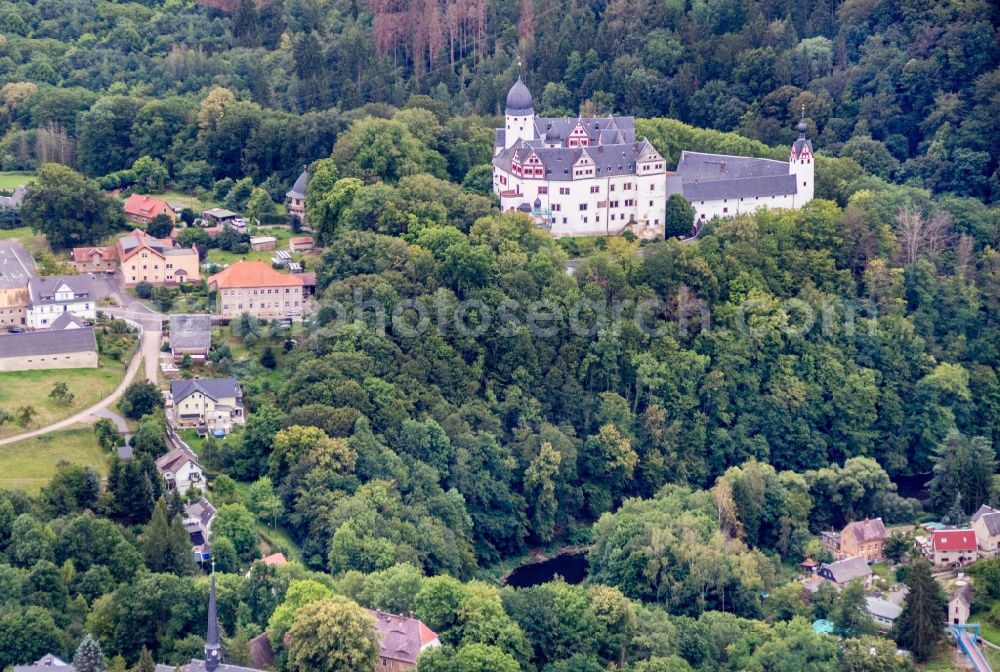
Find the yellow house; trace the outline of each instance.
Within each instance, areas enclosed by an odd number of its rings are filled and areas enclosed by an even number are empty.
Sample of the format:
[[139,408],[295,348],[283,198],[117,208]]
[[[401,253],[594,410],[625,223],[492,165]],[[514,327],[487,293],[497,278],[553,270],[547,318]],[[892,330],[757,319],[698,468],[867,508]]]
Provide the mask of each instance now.
[[885,541],[889,536],[881,518],[850,522],[842,531],[841,536],[840,553],[845,557],[857,556],[863,558],[867,563],[883,560]]
[[147,235],[143,231],[136,229],[130,234],[119,239],[116,245],[122,276],[127,286],[133,286],[141,282],[147,282],[153,284],[178,284],[188,282],[196,282],[200,280],[200,263],[197,248],[175,248],[170,240],[160,240]]
[[228,433],[236,425],[245,423],[242,392],[237,381],[234,377],[184,380],[174,380],[171,385],[171,417],[175,427],[197,427],[202,426],[213,430],[217,429]]

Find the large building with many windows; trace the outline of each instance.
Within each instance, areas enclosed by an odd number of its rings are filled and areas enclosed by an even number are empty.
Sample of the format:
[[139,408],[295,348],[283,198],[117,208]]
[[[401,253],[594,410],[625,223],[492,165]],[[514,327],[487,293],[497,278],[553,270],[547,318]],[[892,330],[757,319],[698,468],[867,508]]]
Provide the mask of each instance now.
[[496,130],[493,163],[493,182],[502,210],[524,212],[557,237],[615,235],[629,229],[641,237],[654,238],[663,234],[666,193],[666,167],[664,159],[647,140],[636,140],[633,117],[567,118],[544,118],[535,115],[530,91],[519,77],[507,95],[504,128]]
[[695,211],[694,235],[707,222],[715,218],[726,218],[752,213],[762,208],[799,209],[814,198],[815,186],[815,168],[812,142],[806,137],[807,127],[803,118],[796,127],[799,137],[792,145],[788,162],[771,159],[682,151],[675,172],[668,173],[666,195],[680,193],[690,202]]
[[261,261],[241,261],[235,262],[222,271],[210,277],[207,282],[210,290],[218,292],[216,302],[217,312],[224,318],[237,318],[244,312],[262,319],[301,319],[305,305],[303,279],[297,274],[287,274],[278,272]]

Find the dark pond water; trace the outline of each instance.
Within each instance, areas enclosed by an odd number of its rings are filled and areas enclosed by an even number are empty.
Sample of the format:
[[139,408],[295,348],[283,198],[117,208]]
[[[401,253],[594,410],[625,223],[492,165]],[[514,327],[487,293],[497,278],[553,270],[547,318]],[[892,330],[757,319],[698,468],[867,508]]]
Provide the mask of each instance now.
[[579,584],[586,577],[588,569],[588,563],[585,551],[559,554],[545,561],[528,563],[517,568],[506,578],[506,585],[518,588],[525,588],[552,581],[557,575],[562,577],[568,584]]
[[893,482],[897,485],[897,491],[900,496],[908,498],[914,498],[923,501],[929,498],[928,484],[932,477],[931,473],[899,475],[892,478]]

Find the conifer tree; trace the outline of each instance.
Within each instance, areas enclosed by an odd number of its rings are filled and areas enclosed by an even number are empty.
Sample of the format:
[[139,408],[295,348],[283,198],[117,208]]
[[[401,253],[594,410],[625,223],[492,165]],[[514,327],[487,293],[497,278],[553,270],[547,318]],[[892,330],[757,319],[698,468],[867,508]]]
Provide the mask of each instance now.
[[180,575],[193,574],[196,568],[192,555],[190,538],[183,526],[180,516],[168,516],[166,502],[162,497],[157,503],[149,523],[144,532],[142,542],[142,553],[145,564],[152,572],[172,573]]
[[896,623],[895,638],[898,643],[912,652],[917,662],[925,662],[932,657],[937,645],[944,633],[943,622],[946,614],[947,602],[941,587],[932,575],[930,564],[926,559],[921,558],[912,562],[906,582],[909,591],[905,599],[902,612]]
[[73,665],[78,672],[107,672],[108,665],[99,643],[88,633],[78,647],[73,658]]
[[143,647],[138,662],[131,670],[131,672],[155,672],[156,666],[148,649],[144,645]]

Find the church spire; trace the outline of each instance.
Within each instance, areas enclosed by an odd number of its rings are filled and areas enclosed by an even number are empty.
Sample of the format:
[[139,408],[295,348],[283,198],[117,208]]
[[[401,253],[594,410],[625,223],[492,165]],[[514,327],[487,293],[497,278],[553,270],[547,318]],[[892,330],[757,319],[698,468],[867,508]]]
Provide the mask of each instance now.
[[220,664],[221,648],[218,631],[216,590],[214,568],[214,561],[213,559],[208,609],[207,631],[204,650],[205,658],[205,668],[206,672],[215,672],[218,668]]

